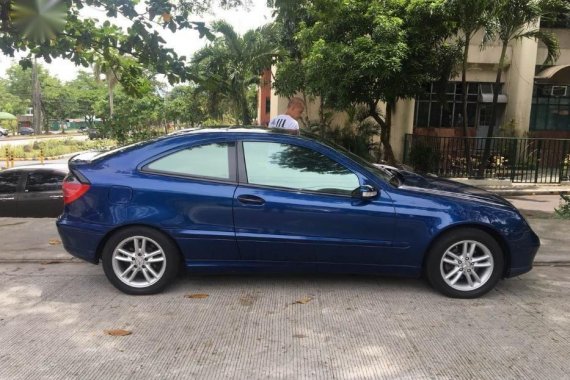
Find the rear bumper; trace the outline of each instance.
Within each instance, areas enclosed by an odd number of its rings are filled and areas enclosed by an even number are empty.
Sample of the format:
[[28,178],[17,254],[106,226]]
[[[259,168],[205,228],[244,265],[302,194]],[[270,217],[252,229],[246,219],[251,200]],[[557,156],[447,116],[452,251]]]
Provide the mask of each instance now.
[[103,232],[70,225],[64,220],[60,219],[56,222],[59,235],[60,235],[62,243],[67,252],[76,257],[94,264],[98,264],[99,260],[98,253],[97,255],[98,248],[104,236]]

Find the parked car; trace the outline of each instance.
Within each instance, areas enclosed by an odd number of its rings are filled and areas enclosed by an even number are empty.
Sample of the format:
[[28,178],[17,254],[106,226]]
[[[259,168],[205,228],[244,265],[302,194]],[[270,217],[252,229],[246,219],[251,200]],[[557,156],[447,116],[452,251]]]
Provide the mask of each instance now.
[[19,130],[19,134],[22,135],[33,135],[34,133],[34,129],[30,127],[20,127]]
[[259,129],[206,129],[179,133],[100,154],[90,153],[79,155],[70,160],[70,173],[64,182],[64,212],[56,223],[65,249],[73,255],[93,263],[102,262],[105,274],[115,287],[128,294],[151,294],[161,291],[173,280],[180,266],[197,271],[306,271],[392,274],[419,277],[423,272],[434,288],[451,297],[472,298],[485,294],[503,277],[511,277],[530,271],[540,241],[516,208],[502,198],[480,189],[437,178],[416,176],[410,184],[405,176],[396,176],[326,142],[305,136],[296,136]]
[[94,127],[92,128],[88,128],[87,131],[88,138],[93,140],[94,139],[100,139],[107,138],[107,135],[98,127]]
[[16,167],[4,170],[0,172],[0,217],[57,217],[63,212],[63,194],[62,187],[63,181],[68,171],[67,164],[47,164],[45,165],[29,165]]
[[0,127],[0,137],[3,136],[8,136],[9,132],[7,129]]

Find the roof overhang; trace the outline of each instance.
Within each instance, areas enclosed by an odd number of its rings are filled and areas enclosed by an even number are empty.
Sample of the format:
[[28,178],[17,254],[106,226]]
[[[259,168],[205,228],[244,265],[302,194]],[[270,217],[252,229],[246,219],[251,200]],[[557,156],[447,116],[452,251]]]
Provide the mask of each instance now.
[[556,66],[552,66],[545,69],[536,75],[535,76],[535,80],[539,81],[540,82],[549,81],[553,79],[560,74],[562,74],[562,72],[570,70],[570,65],[558,65]]

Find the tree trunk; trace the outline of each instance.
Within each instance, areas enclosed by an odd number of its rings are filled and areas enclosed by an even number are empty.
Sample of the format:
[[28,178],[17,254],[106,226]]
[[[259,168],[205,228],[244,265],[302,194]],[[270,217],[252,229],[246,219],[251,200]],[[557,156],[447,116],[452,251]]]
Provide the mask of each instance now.
[[468,129],[467,104],[467,84],[466,75],[467,71],[468,55],[471,36],[466,34],[465,39],[465,44],[463,60],[462,65],[462,82],[463,92],[462,96],[463,108],[463,124],[462,122],[464,141],[463,139],[464,147],[464,151],[466,163],[467,177],[471,176],[472,169],[470,153],[470,149]]
[[112,119],[114,112],[114,91],[110,78],[107,78],[108,89],[109,97],[110,117],[110,119]]
[[41,134],[42,126],[42,115],[41,90],[39,79],[37,64],[35,58],[32,68],[32,94],[33,116],[33,128],[35,134]]
[[251,125],[251,118],[247,102],[247,98],[244,98],[242,101],[241,108],[242,106],[242,117],[243,125]]
[[497,72],[496,79],[493,90],[493,95],[492,110],[491,121],[487,133],[487,137],[485,142],[485,146],[483,155],[482,160],[480,164],[478,173],[478,177],[483,178],[485,170],[489,161],[491,145],[491,139],[493,136],[497,117],[498,113],[498,99],[500,88],[501,83],[502,71],[506,54],[507,47],[508,41],[502,41],[503,44]]
[[380,125],[380,138],[383,149],[383,160],[389,164],[393,166],[396,162],[393,151],[390,144],[390,137],[391,117],[392,103],[388,102],[386,105],[386,117],[384,121],[380,116],[376,108],[378,103],[371,102],[369,105],[369,113],[372,118]]
[[324,113],[324,102],[322,96],[320,98],[319,110],[320,128],[320,136],[321,138],[325,138],[326,130],[326,125]]

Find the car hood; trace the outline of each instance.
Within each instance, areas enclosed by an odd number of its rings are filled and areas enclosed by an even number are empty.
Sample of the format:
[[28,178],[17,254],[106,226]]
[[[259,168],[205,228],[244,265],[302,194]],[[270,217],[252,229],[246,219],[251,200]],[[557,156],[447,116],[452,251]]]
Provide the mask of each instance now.
[[496,204],[513,207],[511,203],[506,200],[502,197],[480,188],[450,180],[432,176],[424,176],[416,173],[405,171],[400,171],[401,189],[451,197]]

